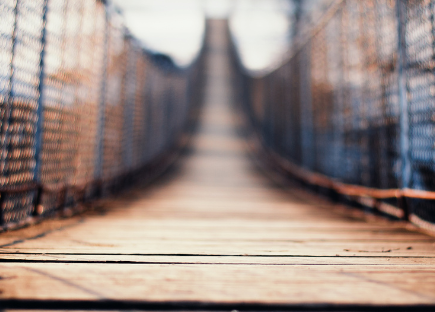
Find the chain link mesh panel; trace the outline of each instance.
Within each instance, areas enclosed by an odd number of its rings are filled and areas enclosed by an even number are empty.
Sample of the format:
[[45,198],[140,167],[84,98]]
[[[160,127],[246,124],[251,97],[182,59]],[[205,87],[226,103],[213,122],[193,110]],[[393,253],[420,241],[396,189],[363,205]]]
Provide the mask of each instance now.
[[[300,179],[332,189],[346,196],[365,198],[372,197],[375,209],[383,209],[388,206],[387,212],[425,224],[435,223],[435,182],[435,144],[434,60],[435,46],[435,1],[400,0],[330,1],[302,1],[299,25],[292,24],[295,39],[289,58],[281,67],[261,77],[252,74],[244,68],[238,54],[234,52],[235,73],[246,116],[256,116],[251,123],[260,135],[265,149],[272,155],[281,155],[273,160],[284,168],[291,168]],[[260,105],[264,110],[264,115],[258,114]]]
[[107,44],[108,48],[106,63],[106,82],[104,98],[104,121],[102,125],[103,129],[103,136],[101,139],[103,143],[102,156],[102,178],[105,180],[111,180],[122,172],[122,164],[123,144],[126,144],[123,140],[123,125],[125,102],[124,103],[125,92],[124,83],[125,78],[124,74],[126,66],[126,49],[124,37],[124,29],[121,15],[112,9],[108,14],[107,35],[108,40]]
[[[45,75],[43,85],[43,134],[41,160],[41,183],[55,185],[66,185],[72,183],[75,171],[75,163],[78,128],[77,120],[76,93],[78,82],[78,59],[75,54],[79,49],[80,26],[81,22],[80,9],[81,1],[74,1],[52,0],[48,2],[46,55],[45,62]],[[41,206],[44,213],[50,213],[62,206],[67,199],[63,192],[50,192],[43,195]]]
[[[410,187],[414,189],[435,191],[435,184],[434,180],[435,172],[435,103],[434,99],[435,93],[434,63],[435,55],[435,23],[434,19],[435,1],[411,1],[407,3],[405,15],[407,21],[405,26],[406,54],[406,82],[408,104],[407,109],[409,116],[409,127],[408,131],[409,139],[409,159],[411,170]],[[435,204],[431,201],[420,199],[412,199],[410,202],[413,213],[423,219],[435,223]]]
[[79,112],[77,121],[79,130],[78,137],[76,164],[74,179],[74,184],[78,186],[85,186],[94,180],[95,171],[98,124],[98,115],[101,98],[101,91],[104,80],[105,32],[106,23],[105,20],[105,7],[101,2],[83,0],[81,26],[83,35],[80,38],[80,47],[78,57],[78,79],[76,105],[76,111]]
[[131,177],[146,176],[164,166],[182,138],[202,97],[203,53],[187,68],[178,68],[168,56],[155,55],[141,47],[140,43],[130,35],[117,8],[108,2],[97,0],[0,0],[0,150],[0,225],[8,227],[23,222],[34,215],[48,215],[76,206],[81,202],[106,194],[127,184]]
[[[36,113],[39,96],[40,60],[42,26],[43,28],[43,1],[22,1],[5,1],[0,4],[1,13],[1,52],[2,58],[0,66],[1,133],[1,159],[0,168],[1,172],[0,187],[18,187],[23,184],[31,183],[34,179],[35,161],[34,137],[36,130],[37,113]],[[2,214],[5,222],[15,222],[26,218],[32,215],[35,192],[30,191],[19,194],[2,194]]]

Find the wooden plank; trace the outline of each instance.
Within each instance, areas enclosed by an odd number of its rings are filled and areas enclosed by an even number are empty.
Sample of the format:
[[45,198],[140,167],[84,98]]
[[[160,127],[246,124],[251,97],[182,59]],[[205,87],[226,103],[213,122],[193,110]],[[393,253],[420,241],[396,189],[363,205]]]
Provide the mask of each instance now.
[[28,247],[11,247],[4,250],[15,252],[42,253],[50,253],[54,252],[63,253],[129,254],[158,255],[162,254],[169,255],[246,255],[257,256],[261,255],[268,256],[316,256],[320,257],[331,256],[348,256],[373,257],[377,256],[398,257],[424,257],[433,258],[435,255],[434,251],[426,251],[427,244],[412,244],[413,249],[408,251],[409,244],[354,244],[322,243],[298,245],[294,244],[262,243],[261,244],[254,242],[248,243],[226,242],[215,243],[211,242],[193,242],[165,243],[164,241],[151,243],[145,242],[134,242],[125,247],[124,240],[107,240],[103,243],[77,239],[73,239],[68,246],[56,245],[56,241],[52,241],[47,245],[28,244]]
[[211,50],[207,98],[199,134],[193,141],[193,147],[170,176],[145,189],[139,188],[104,204],[103,208],[74,218],[50,220],[36,226],[0,235],[0,301],[9,299],[54,300],[103,300],[175,302],[186,301],[222,303],[303,304],[435,304],[435,239],[402,222],[394,222],[335,205],[297,189],[286,189],[267,180],[244,152],[243,138],[237,135],[237,121],[232,117],[229,105],[231,100],[228,64],[224,54],[223,38],[215,31]]
[[435,261],[435,257],[394,257],[380,256],[354,257],[339,256],[325,257],[315,256],[311,257],[293,256],[289,257],[281,256],[271,257],[266,255],[252,256],[247,255],[237,256],[218,256],[188,255],[184,256],[171,254],[166,255],[114,254],[96,254],[88,253],[78,254],[68,253],[64,254],[56,252],[49,253],[34,253],[23,252],[17,253],[1,254],[1,258],[0,263],[25,262],[23,263],[50,262],[84,263],[88,262],[105,263],[122,263],[126,264],[130,263],[151,264],[205,264],[209,265],[213,264],[252,265],[279,265],[286,266],[303,265],[307,266],[318,265],[349,266],[361,265],[368,266],[377,266],[381,265],[396,266],[406,266],[410,267],[423,265],[428,266]]
[[71,228],[75,227],[83,222],[83,218],[81,216],[65,219],[59,219],[45,220],[44,223],[41,223],[30,226],[17,231],[6,232],[0,233],[0,245],[0,249],[9,245],[14,245],[22,241],[34,239],[37,239],[55,232],[62,231]]
[[[5,276],[0,282],[1,298],[44,299],[67,299],[82,300],[92,298],[99,300],[105,299],[122,300],[171,301],[241,302],[282,303],[335,303],[388,304],[393,303],[400,304],[435,303],[433,288],[435,280],[435,273],[432,266],[418,266],[411,270],[407,267],[387,266],[368,267],[363,265],[355,267],[331,266],[283,266],[269,265],[257,266],[247,265],[242,267],[238,265],[168,265],[80,264],[49,263],[51,264],[0,264],[0,276]],[[428,281],[425,287],[420,289],[414,286],[423,281]],[[404,276],[398,284],[398,276]]]

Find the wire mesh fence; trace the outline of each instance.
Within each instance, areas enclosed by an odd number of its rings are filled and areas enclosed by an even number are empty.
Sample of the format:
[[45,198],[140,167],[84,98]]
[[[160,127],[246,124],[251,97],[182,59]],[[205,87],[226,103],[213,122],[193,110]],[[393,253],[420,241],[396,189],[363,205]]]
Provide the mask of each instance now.
[[121,14],[109,1],[91,0],[0,0],[0,226],[7,227],[25,222],[35,216],[43,216],[75,207],[88,200],[109,194],[135,178],[147,176],[170,159],[173,152],[180,144],[186,129],[193,120],[192,113],[200,103],[203,81],[203,51],[188,68],[178,68],[169,57],[146,51],[124,26]]
[[427,0],[349,0],[333,1],[314,24],[304,23],[309,15],[325,1],[309,1],[309,9],[302,11],[301,25],[297,25],[297,32],[288,60],[273,72],[260,76],[246,70],[234,46],[233,57],[236,80],[240,90],[242,106],[252,125],[274,162],[304,181],[345,198],[360,201],[374,208],[402,218],[408,218],[423,226],[435,228],[435,78],[434,74],[435,46],[435,1]]

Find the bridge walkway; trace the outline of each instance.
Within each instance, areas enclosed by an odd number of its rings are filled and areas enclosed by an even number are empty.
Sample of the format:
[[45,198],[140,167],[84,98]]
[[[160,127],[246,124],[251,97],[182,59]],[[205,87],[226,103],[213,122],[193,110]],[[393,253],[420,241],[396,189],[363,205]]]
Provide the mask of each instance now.
[[72,218],[51,220],[25,229],[4,233],[0,237],[0,308],[49,308],[148,309],[210,309],[244,307],[251,310],[278,307],[315,309],[314,305],[342,305],[435,304],[435,238],[410,229],[408,225],[375,217],[325,202],[297,189],[282,189],[263,176],[246,154],[243,139],[237,132],[237,123],[231,110],[232,98],[223,22],[215,21],[212,25],[208,63],[208,80],[205,103],[198,134],[194,137],[191,149],[171,172],[149,187],[135,189],[107,203],[101,208]]

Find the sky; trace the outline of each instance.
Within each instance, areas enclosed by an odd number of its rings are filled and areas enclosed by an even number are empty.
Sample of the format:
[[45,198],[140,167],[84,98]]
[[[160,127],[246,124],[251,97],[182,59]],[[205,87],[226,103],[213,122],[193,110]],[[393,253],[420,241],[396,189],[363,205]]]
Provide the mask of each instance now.
[[257,71],[267,71],[274,68],[276,64],[281,62],[288,49],[288,29],[289,29],[287,1],[273,0],[239,0],[234,3],[230,18],[230,28],[237,44],[245,66],[249,69]]
[[205,17],[220,18],[231,17],[231,26],[246,66],[253,70],[263,70],[271,66],[281,59],[287,48],[287,25],[286,0],[113,0],[123,11],[126,25],[135,36],[148,48],[169,54],[181,66],[188,65],[194,58],[201,47],[205,23]]

